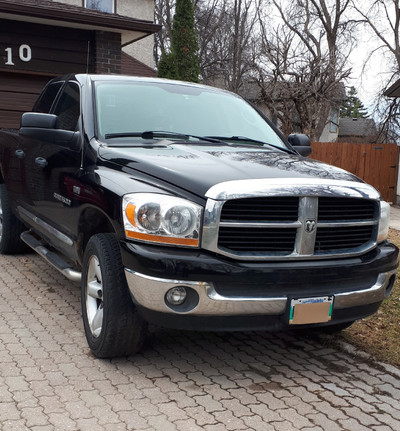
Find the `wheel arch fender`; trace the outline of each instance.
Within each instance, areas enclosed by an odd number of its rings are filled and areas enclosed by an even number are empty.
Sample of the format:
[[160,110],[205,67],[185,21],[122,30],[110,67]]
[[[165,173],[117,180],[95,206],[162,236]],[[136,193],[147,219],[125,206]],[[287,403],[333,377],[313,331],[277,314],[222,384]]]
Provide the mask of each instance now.
[[98,207],[94,206],[86,206],[81,212],[78,221],[78,254],[80,262],[82,263],[85,249],[89,241],[92,236],[101,233],[114,233],[119,239],[122,234],[121,228],[117,222],[111,218],[108,214]]

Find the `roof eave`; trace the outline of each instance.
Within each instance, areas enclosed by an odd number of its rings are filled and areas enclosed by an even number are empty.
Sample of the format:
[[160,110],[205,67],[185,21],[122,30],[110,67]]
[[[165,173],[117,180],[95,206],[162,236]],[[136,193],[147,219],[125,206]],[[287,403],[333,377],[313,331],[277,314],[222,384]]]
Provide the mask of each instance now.
[[83,13],[79,10],[74,10],[71,8],[51,8],[45,7],[39,3],[32,4],[11,2],[0,0],[0,18],[51,25],[91,30],[95,30],[115,32],[121,34],[123,45],[159,31],[161,26],[150,21],[141,20],[114,14],[98,13]]
[[400,97],[400,79],[399,79],[384,92],[383,95],[389,97]]

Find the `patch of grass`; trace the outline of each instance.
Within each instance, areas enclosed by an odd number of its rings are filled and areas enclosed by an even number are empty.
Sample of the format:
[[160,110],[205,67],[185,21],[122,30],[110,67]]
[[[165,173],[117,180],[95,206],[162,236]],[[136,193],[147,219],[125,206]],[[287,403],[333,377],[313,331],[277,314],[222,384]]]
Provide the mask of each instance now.
[[[366,352],[378,360],[395,366],[400,367],[400,271],[398,271],[396,282],[389,298],[385,299],[377,313],[374,315],[356,322],[349,328],[340,333],[338,337]],[[400,231],[390,229],[389,234],[389,240],[400,248]]]

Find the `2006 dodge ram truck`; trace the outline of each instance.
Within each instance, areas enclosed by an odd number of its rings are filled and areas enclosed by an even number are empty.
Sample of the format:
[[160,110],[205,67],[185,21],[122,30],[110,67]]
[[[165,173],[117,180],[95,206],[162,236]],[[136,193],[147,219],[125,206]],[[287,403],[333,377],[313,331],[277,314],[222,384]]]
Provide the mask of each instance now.
[[5,131],[0,132],[1,254],[22,252],[27,244],[72,280],[81,280],[83,321],[88,344],[97,357],[124,356],[135,352],[142,346],[148,322],[176,328],[204,330],[272,330],[321,327],[339,330],[356,320],[374,313],[392,289],[398,264],[398,249],[387,241],[389,206],[375,189],[343,170],[305,158],[310,152],[309,140],[303,135],[292,135],[289,143],[262,114],[238,96],[218,89],[193,84],[155,79],[81,74],[53,79],[45,88],[31,112],[23,114],[19,132]]

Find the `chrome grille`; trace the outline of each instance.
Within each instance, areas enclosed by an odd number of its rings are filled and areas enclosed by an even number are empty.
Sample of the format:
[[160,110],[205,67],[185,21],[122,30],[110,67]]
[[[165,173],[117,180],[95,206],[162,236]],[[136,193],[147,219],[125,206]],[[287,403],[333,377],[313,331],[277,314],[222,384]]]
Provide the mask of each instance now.
[[[243,193],[243,198],[239,193],[232,191],[228,199],[209,199],[206,207],[202,247],[209,250],[237,259],[247,260],[318,259],[356,255],[366,252],[376,245],[380,207],[379,196],[375,190],[366,185],[360,185],[362,192],[356,188],[359,184],[344,182],[345,186],[326,186],[327,180],[321,180],[322,184],[309,187],[306,195],[300,195],[301,188],[294,187],[283,190],[280,185],[260,186],[272,190],[272,196],[261,196],[261,190],[255,198],[249,193]],[[218,186],[218,197],[228,195],[220,191]]]
[[[299,198],[287,197],[280,198],[257,198],[232,200],[225,203],[222,208],[218,239],[218,248],[235,252],[248,253],[263,252],[278,255],[289,255],[296,252],[299,247],[296,242],[298,228],[304,237],[304,225],[301,221],[301,210]],[[346,198],[308,198],[308,204],[313,207],[303,219],[315,223],[313,232],[308,233],[313,236],[313,255],[328,254],[339,251],[348,252],[370,244],[374,237],[376,223],[373,216],[377,213],[377,202],[369,200]],[[254,219],[259,223],[266,223],[265,227],[253,225]],[[280,205],[284,208],[281,214],[279,210]],[[297,227],[289,227],[295,223]],[[318,208],[316,214],[314,208]]]

